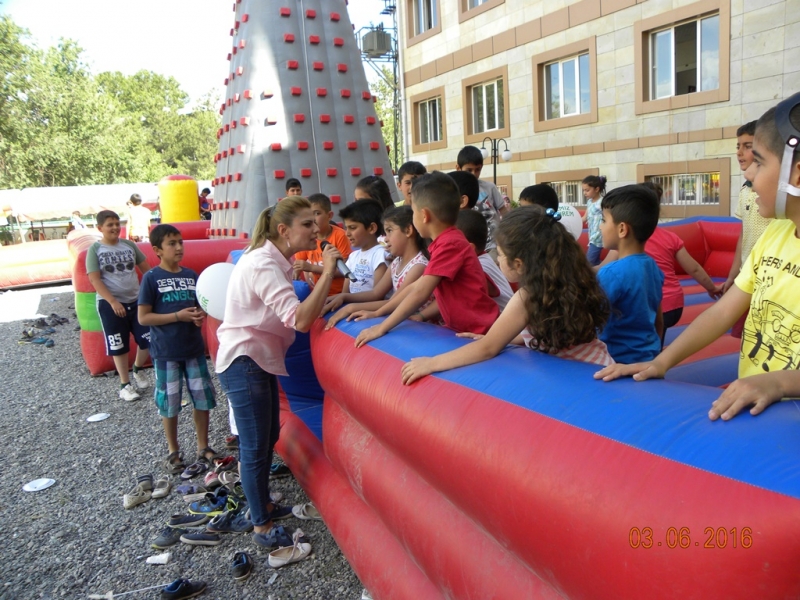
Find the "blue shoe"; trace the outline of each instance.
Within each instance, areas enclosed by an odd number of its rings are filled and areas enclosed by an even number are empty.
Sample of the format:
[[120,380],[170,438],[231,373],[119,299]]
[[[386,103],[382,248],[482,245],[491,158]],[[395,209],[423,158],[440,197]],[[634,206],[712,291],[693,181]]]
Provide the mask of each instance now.
[[197,596],[203,593],[206,588],[206,583],[202,581],[197,581],[193,582],[187,579],[177,579],[161,590],[160,594],[161,600],[183,600]]
[[274,525],[268,533],[253,533],[253,540],[257,546],[270,550],[278,549],[279,547],[292,546],[294,542],[291,537],[287,534],[283,526]]
[[292,506],[281,506],[273,502],[273,510],[269,512],[269,518],[271,521],[280,520],[290,517],[294,516],[292,510]]
[[234,556],[232,564],[232,573],[235,581],[242,581],[246,579],[250,576],[253,566],[252,558],[246,552],[237,552]]
[[277,479],[292,476],[291,470],[284,464],[276,463],[272,463],[270,470],[270,478]]
[[227,511],[213,518],[206,527],[207,531],[215,533],[240,533],[251,532],[254,527],[251,521],[247,516],[245,511],[239,510],[235,511]]

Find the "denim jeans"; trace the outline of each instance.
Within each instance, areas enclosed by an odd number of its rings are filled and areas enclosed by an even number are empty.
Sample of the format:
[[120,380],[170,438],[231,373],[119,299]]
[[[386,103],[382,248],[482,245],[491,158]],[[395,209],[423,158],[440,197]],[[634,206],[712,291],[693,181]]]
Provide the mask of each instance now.
[[278,440],[280,431],[278,386],[276,376],[261,369],[256,362],[246,356],[238,356],[226,370],[218,374],[219,381],[233,409],[239,436],[240,478],[249,506],[253,525],[260,526],[270,522],[267,506],[270,502],[269,481],[274,445]]
[[590,243],[587,250],[587,258],[591,266],[596,266],[601,263],[601,258],[602,248]]

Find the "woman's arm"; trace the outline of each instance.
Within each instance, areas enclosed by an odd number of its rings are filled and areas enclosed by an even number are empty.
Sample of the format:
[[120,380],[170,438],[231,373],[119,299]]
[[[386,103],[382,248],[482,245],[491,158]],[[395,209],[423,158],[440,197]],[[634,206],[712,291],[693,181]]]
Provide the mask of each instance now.
[[516,338],[525,327],[527,323],[526,309],[520,297],[520,292],[516,292],[504,311],[490,329],[485,336],[469,344],[455,350],[430,358],[414,358],[402,367],[402,380],[404,384],[408,385],[424,376],[435,372],[439,372],[484,361],[494,357],[506,346]]
[[341,256],[339,251],[334,245],[328,245],[323,251],[323,272],[311,293],[297,308],[295,314],[295,330],[302,332],[307,332],[313,323],[320,315],[327,298],[336,267],[336,262]]

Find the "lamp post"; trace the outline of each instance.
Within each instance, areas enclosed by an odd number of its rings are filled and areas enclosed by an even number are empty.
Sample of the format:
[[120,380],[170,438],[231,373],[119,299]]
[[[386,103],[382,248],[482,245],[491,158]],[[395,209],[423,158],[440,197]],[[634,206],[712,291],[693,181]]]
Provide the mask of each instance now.
[[[502,159],[506,162],[510,161],[512,157],[512,153],[509,149],[506,140],[502,138],[495,139],[487,136],[482,142],[482,145],[480,149],[484,160],[491,156],[493,168],[493,183],[497,185],[497,165],[500,141],[502,142],[505,148],[502,153]],[[490,150],[485,147],[487,140],[490,142]]]

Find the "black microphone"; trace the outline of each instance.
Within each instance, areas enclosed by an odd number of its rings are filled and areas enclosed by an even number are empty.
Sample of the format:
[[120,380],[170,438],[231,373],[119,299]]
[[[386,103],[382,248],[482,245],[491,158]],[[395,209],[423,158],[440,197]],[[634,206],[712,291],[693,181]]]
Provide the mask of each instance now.
[[[353,274],[349,269],[343,259],[339,258],[336,263],[338,269],[342,275],[350,280],[350,281],[355,282],[356,278]],[[328,241],[324,240],[320,242],[320,247],[323,251],[328,245],[330,245]]]

